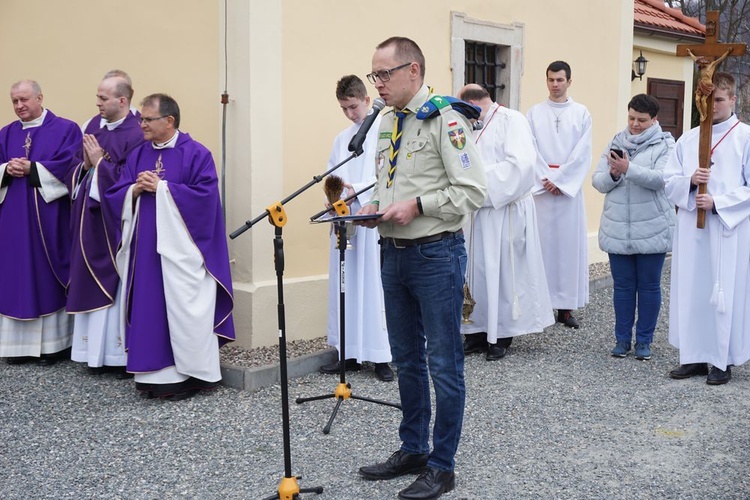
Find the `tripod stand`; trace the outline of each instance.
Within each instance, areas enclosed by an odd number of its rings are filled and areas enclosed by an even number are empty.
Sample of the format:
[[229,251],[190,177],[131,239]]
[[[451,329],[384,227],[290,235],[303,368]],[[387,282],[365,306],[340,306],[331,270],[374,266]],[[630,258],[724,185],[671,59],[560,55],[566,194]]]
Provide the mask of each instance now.
[[[345,399],[355,399],[393,407],[401,409],[399,404],[353,395],[350,384],[346,382],[345,325],[345,278],[346,272],[345,268],[346,234],[346,216],[330,219],[335,225],[337,236],[337,247],[339,251],[339,302],[340,306],[339,317],[339,382],[333,393],[317,396],[296,399],[297,405],[305,402],[332,398],[336,398],[336,404],[328,421],[323,430],[323,434],[328,434],[341,405]],[[349,214],[344,199],[333,205],[337,212]]]
[[[299,498],[299,493],[313,493],[320,494],[324,491],[321,486],[301,489],[297,482],[297,477],[292,475],[291,468],[291,455],[289,419],[288,388],[288,377],[286,343],[285,311],[283,297],[283,282],[284,258],[282,228],[286,223],[287,219],[283,206],[283,202],[279,202],[268,207],[265,213],[254,220],[246,222],[245,226],[233,232],[229,237],[233,239],[263,218],[268,214],[269,222],[275,227],[274,246],[274,259],[277,282],[277,288],[278,304],[277,309],[279,333],[279,352],[281,385],[284,459],[285,475],[278,487],[277,493],[263,500],[293,500]],[[302,192],[298,191],[292,197]]]

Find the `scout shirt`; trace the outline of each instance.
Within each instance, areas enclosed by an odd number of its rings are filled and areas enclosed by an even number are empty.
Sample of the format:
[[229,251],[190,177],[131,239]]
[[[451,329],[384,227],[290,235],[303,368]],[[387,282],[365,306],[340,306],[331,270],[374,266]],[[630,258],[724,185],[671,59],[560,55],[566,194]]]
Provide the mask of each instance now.
[[371,201],[379,204],[379,212],[393,203],[420,197],[423,213],[404,226],[382,221],[378,226],[381,236],[409,239],[414,239],[446,232],[454,232],[461,229],[466,215],[481,207],[487,192],[485,174],[479,152],[470,137],[472,128],[464,116],[454,110],[450,110],[432,119],[420,120],[416,117],[420,107],[431,97],[427,86],[423,85],[405,107],[410,112],[404,119],[400,146],[393,183],[387,187],[391,135],[396,117],[393,109],[384,115],[381,124],[376,158],[378,178]]

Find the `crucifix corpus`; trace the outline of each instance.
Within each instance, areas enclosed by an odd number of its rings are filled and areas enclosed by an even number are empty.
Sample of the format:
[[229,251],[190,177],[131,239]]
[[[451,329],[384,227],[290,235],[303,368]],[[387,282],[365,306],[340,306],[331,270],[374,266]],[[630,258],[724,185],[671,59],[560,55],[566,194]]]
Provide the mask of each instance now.
[[[700,72],[700,76],[695,92],[695,101],[700,117],[699,156],[699,167],[710,169],[711,165],[711,151],[713,104],[713,99],[712,95],[714,90],[713,77],[718,65],[729,56],[740,56],[745,54],[746,44],[730,44],[718,42],[719,22],[719,11],[706,11],[706,35],[704,44],[700,45],[677,45],[676,56],[690,56],[697,64]],[[697,228],[705,228],[705,209],[698,209]],[[699,184],[698,189],[698,194],[705,194],[707,189],[706,184]]]

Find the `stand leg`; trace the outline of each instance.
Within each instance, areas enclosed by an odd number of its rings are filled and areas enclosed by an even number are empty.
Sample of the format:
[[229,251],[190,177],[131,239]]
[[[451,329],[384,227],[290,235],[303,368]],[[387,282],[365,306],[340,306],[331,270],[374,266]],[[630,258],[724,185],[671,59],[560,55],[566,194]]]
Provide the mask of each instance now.
[[352,396],[351,385],[346,382],[346,370],[345,363],[346,359],[345,350],[345,263],[346,237],[346,227],[344,222],[339,222],[334,226],[337,236],[337,245],[339,252],[339,270],[340,290],[339,297],[340,309],[339,322],[340,326],[339,345],[339,370],[340,380],[333,394],[329,394],[304,398],[297,398],[295,403],[300,404],[305,402],[331,398],[336,398],[336,404],[332,413],[327,423],[323,429],[323,434],[329,434],[332,425],[341,405],[345,399],[351,398],[397,408],[401,409],[401,405],[363,397]]
[[343,398],[337,398],[337,401],[333,411],[326,425],[323,429],[323,434],[329,434],[331,427],[340,407],[343,401]]
[[277,310],[278,315],[279,337],[280,377],[282,408],[284,467],[285,475],[280,484],[277,493],[267,499],[293,500],[298,498],[299,493],[312,492],[319,494],[323,492],[323,487],[317,487],[306,489],[300,489],[297,483],[297,477],[293,476],[291,471],[290,422],[288,396],[288,378],[284,303],[283,298],[283,282],[284,260],[282,228],[276,225],[274,243],[274,257],[277,280],[278,305]]

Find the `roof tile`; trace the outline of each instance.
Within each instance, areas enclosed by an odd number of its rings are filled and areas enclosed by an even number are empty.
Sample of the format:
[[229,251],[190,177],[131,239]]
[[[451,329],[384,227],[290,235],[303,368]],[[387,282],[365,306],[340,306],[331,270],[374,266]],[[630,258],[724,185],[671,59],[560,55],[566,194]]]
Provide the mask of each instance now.
[[638,27],[654,28],[664,30],[678,34],[687,34],[695,36],[705,36],[705,26],[699,22],[696,18],[685,16],[680,10],[667,7],[662,0],[634,0],[634,24]]

